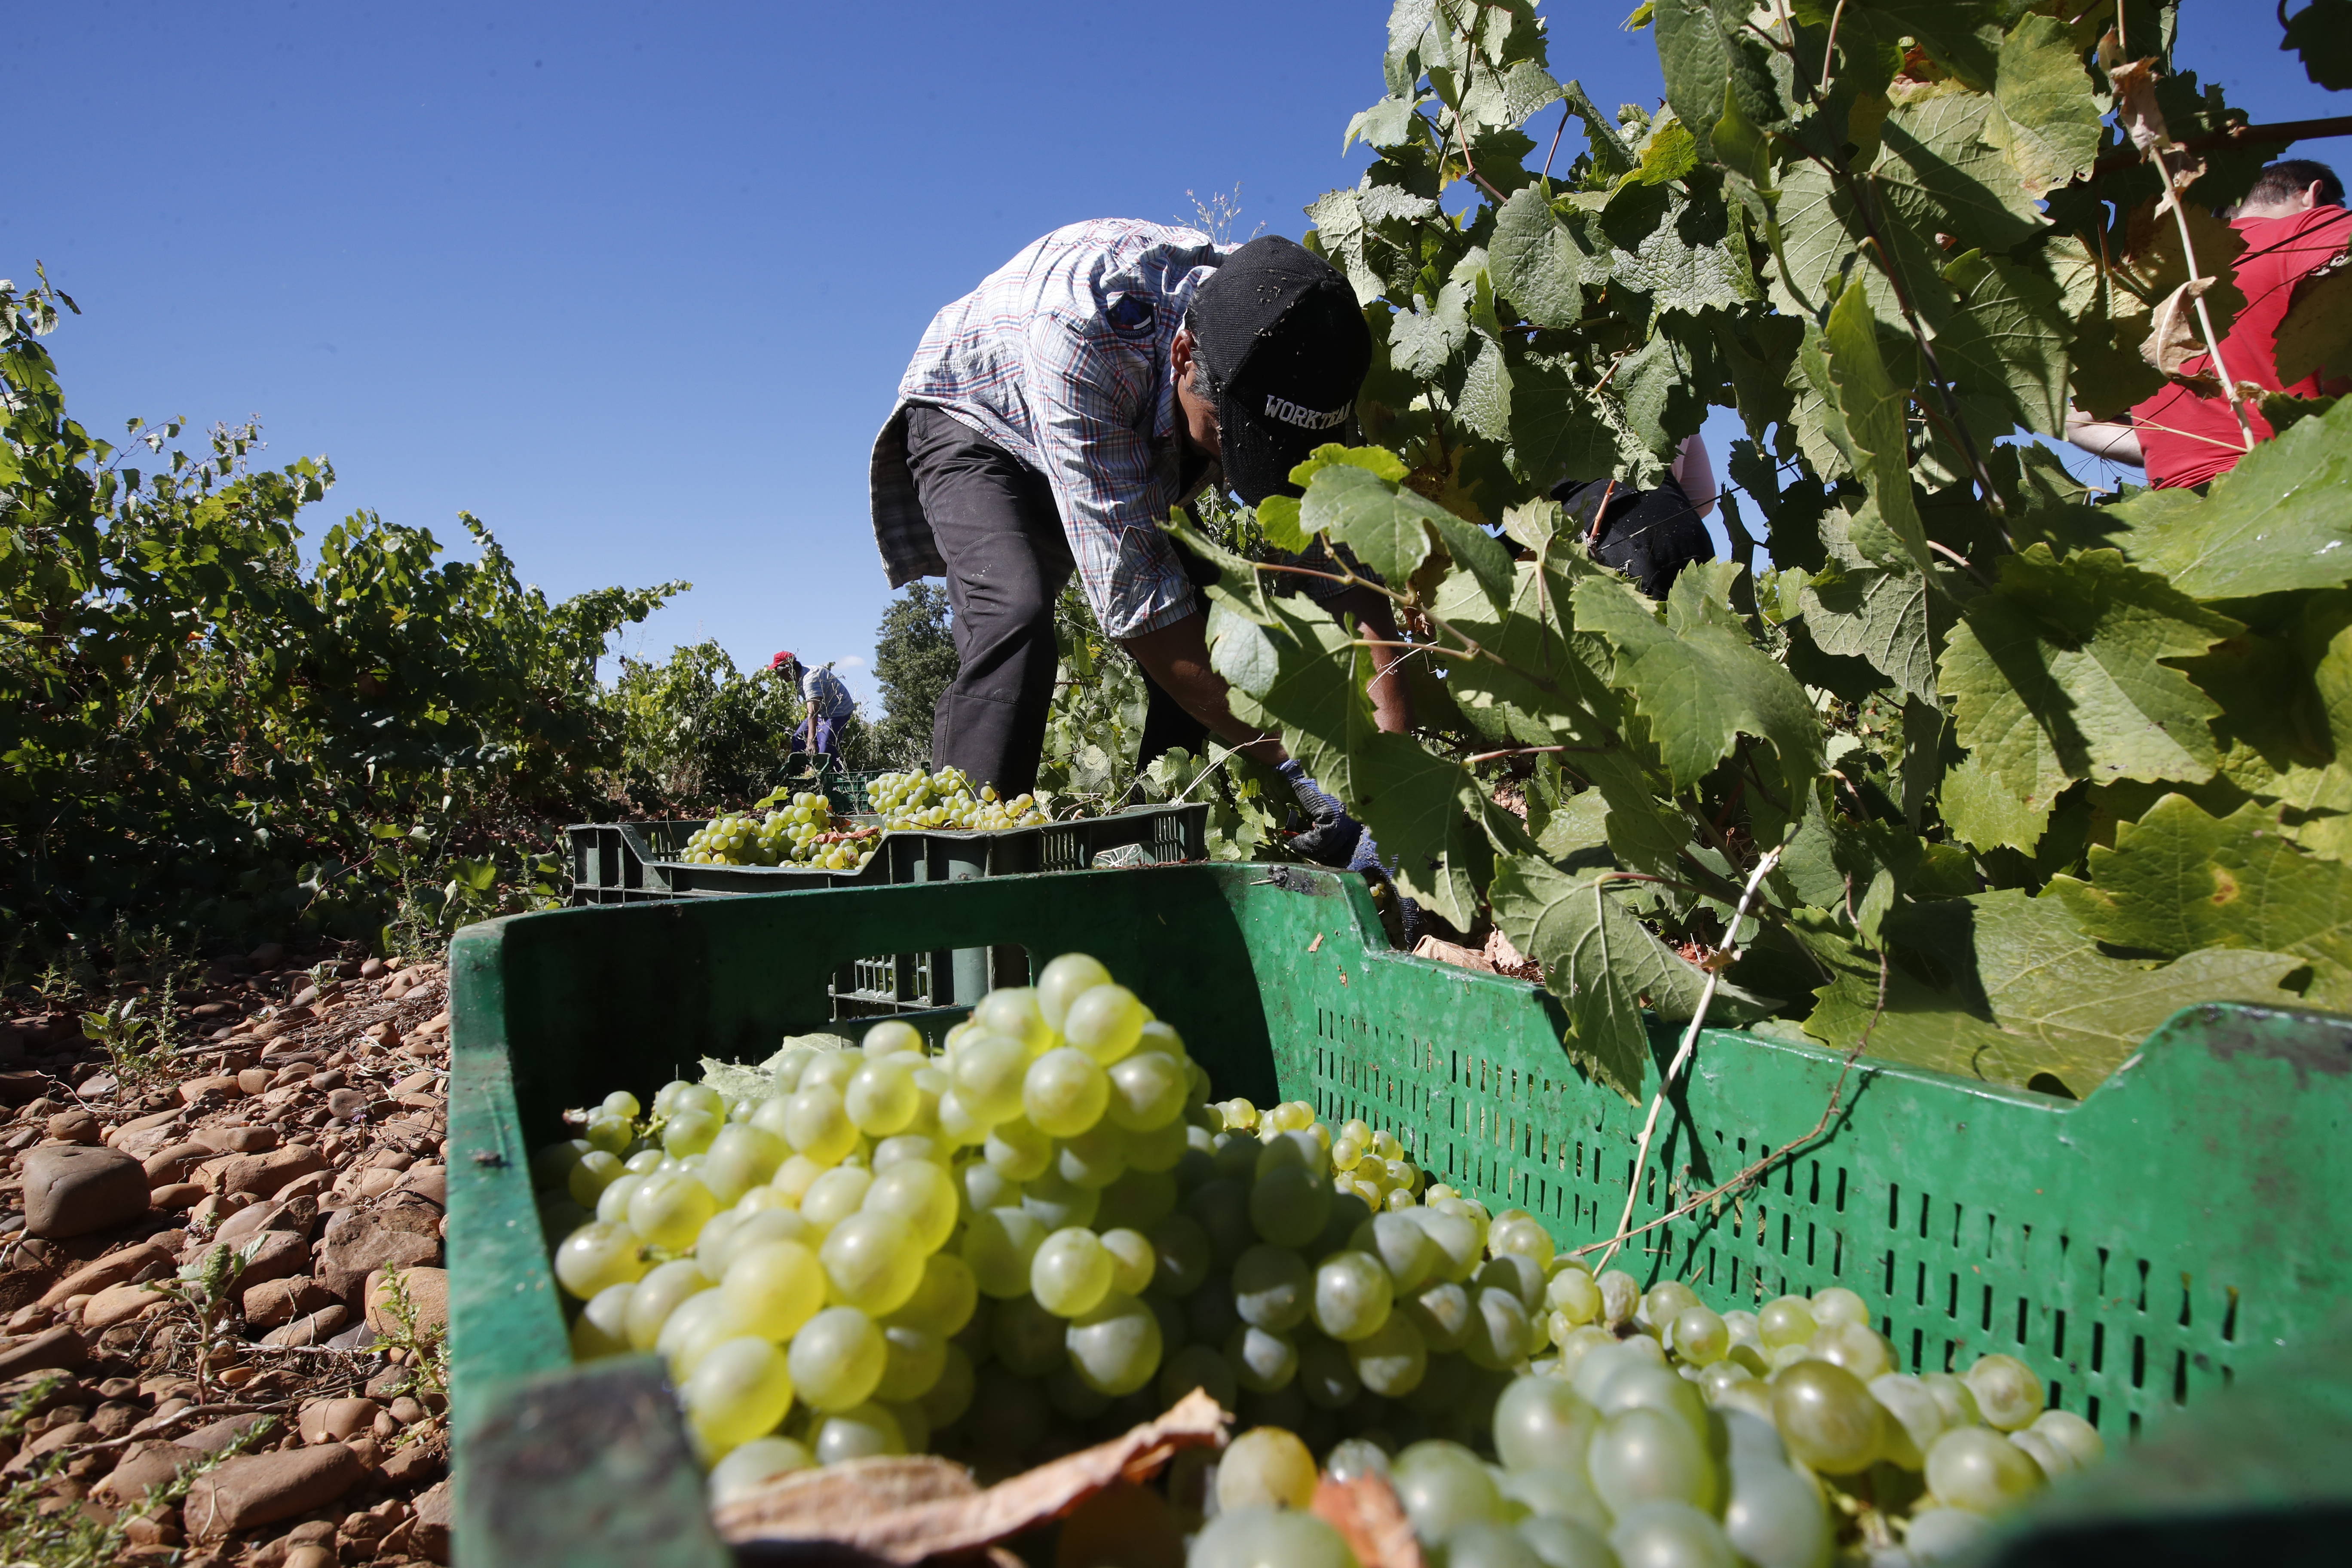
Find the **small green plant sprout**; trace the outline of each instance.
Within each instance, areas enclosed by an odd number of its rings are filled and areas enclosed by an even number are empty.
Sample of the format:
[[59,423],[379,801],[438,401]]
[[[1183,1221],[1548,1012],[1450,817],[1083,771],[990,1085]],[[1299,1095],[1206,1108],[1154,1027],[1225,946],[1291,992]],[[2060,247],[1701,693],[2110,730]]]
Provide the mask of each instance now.
[[264,1244],[258,1236],[240,1248],[218,1242],[166,1279],[149,1282],[146,1288],[185,1309],[195,1324],[198,1338],[196,1373],[199,1403],[210,1402],[213,1362],[217,1350],[227,1342],[227,1324],[236,1312],[236,1282]]
[[149,1008],[146,997],[134,996],[116,998],[100,1011],[85,1012],[82,1020],[82,1034],[105,1050],[117,1080],[126,1084],[156,1077],[163,1070],[172,1051],[165,1027],[172,1004],[172,988],[167,981],[161,1008]]
[[378,1347],[402,1352],[408,1374],[401,1391],[423,1400],[427,1397],[446,1398],[449,1386],[445,1328],[423,1322],[403,1270],[392,1269],[385,1274],[383,1312],[392,1321],[389,1331],[379,1331]]

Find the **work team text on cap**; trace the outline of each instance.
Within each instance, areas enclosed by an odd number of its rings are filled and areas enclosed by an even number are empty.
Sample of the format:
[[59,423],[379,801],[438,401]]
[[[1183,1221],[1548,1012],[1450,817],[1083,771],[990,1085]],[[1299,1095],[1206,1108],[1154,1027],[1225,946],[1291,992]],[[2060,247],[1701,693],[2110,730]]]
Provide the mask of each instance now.
[[1328,413],[1310,409],[1282,397],[1268,395],[1265,410],[1266,416],[1308,430],[1326,430],[1335,428],[1345,421],[1350,411],[1352,402]]

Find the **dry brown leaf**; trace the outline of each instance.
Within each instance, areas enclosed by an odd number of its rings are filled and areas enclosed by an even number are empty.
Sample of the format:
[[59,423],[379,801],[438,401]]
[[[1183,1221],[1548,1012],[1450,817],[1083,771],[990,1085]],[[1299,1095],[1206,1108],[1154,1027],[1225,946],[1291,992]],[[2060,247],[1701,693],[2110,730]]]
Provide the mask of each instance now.
[[1479,972],[1495,973],[1496,966],[1483,952],[1430,936],[1423,936],[1412,949],[1413,956],[1433,960]]
[[2167,377],[2182,377],[2185,363],[2208,353],[2197,320],[2194,301],[2216,283],[2212,277],[2191,279],[2165,298],[2154,312],[2152,330],[2141,347],[2142,356]]
[[977,1496],[980,1489],[966,1468],[931,1455],[876,1457],[839,1462],[778,1477],[746,1500],[785,1519],[836,1518],[859,1512],[880,1513],[934,1502]]
[[[1147,1480],[1181,1447],[1222,1444],[1227,1415],[1213,1398],[1196,1389],[1157,1420],[1138,1426],[1124,1435],[976,1492],[962,1468],[934,1459],[866,1460],[790,1476],[761,1491],[721,1507],[713,1515],[718,1532],[729,1542],[831,1541],[888,1562],[911,1564],[929,1557],[982,1549],[1058,1517],[1117,1479]],[[911,1494],[893,1501],[879,1482],[882,1464],[903,1467],[889,1477]],[[962,1478],[962,1491],[955,1491],[940,1471]],[[839,1475],[842,1482],[828,1488],[825,1478]]]
[[2108,74],[2116,103],[2119,126],[2126,132],[2135,147],[2143,153],[2169,142],[2168,126],[2155,98],[2156,61],[2149,58],[2114,68]]
[[2143,59],[2110,71],[2118,111],[2118,123],[2143,154],[2153,153],[2175,192],[2183,191],[2204,175],[2205,161],[2177,147],[2169,138],[2168,128],[2154,94],[2157,74],[2153,59]]
[[1339,1532],[1363,1568],[1423,1568],[1423,1555],[1409,1519],[1386,1477],[1368,1471],[1344,1482],[1327,1476],[1318,1481],[1311,1510]]

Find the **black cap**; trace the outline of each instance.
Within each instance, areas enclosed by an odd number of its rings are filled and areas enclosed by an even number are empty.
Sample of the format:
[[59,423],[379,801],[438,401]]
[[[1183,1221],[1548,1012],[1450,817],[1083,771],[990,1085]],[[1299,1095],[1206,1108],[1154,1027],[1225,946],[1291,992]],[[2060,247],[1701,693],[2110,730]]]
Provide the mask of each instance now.
[[1269,236],[1251,240],[1224,261],[1196,292],[1189,318],[1211,381],[1218,387],[1223,473],[1232,489],[1252,506],[1271,494],[1297,494],[1288,473],[1318,446],[1342,439],[1371,358],[1371,337],[1351,287],[1333,266],[1286,237]]

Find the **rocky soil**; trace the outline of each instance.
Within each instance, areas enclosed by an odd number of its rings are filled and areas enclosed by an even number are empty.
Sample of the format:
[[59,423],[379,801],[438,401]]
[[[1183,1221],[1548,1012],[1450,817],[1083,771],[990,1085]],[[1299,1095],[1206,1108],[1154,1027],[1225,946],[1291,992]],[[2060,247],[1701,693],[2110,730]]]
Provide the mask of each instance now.
[[163,1037],[107,1045],[83,1035],[89,999],[56,1010],[16,1008],[0,1027],[0,1558],[292,1568],[447,1560],[444,1226],[447,991],[438,966],[310,954],[299,962],[271,945],[205,970],[199,989],[140,996],[139,1014],[170,1013]]

